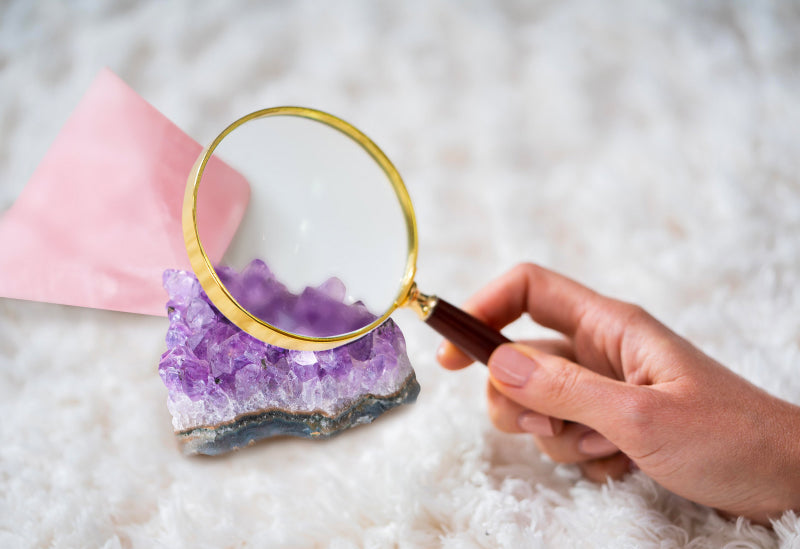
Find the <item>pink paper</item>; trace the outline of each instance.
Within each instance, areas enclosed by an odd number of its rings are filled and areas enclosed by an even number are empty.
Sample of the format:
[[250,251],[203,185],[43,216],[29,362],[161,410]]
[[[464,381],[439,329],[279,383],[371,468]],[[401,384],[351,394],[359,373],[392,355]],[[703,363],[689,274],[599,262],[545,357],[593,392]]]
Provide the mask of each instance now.
[[[164,316],[167,296],[161,286],[162,272],[167,268],[190,268],[182,236],[181,217],[184,190],[189,172],[202,148],[106,68],[96,78],[15,203],[0,220],[0,296],[14,298]],[[219,261],[239,225],[249,198],[249,186],[243,176],[214,158],[208,165],[198,205],[199,215],[209,227],[203,226],[204,247],[214,263]]]

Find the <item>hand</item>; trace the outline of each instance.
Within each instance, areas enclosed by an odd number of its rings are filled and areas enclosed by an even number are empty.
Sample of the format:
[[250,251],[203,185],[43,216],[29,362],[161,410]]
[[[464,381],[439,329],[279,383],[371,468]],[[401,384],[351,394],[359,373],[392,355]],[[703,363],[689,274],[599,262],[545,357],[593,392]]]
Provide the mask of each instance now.
[[[503,431],[533,433],[540,449],[558,462],[577,463],[587,477],[596,480],[621,477],[632,463],[667,489],[690,500],[762,522],[789,509],[800,509],[800,408],[767,394],[699,351],[639,307],[602,296],[562,276],[535,265],[522,264],[487,286],[467,302],[465,309],[498,330],[527,312],[536,322],[564,334],[564,339],[502,345],[489,359],[489,411],[494,424]],[[450,370],[467,366],[471,360],[446,341],[437,354],[441,364]]]

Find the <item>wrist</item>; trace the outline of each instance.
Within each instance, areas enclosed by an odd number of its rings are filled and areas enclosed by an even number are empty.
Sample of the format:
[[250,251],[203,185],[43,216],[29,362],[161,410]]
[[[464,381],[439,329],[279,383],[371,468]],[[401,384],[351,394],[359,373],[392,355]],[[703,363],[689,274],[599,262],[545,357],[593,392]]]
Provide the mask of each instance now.
[[773,402],[757,411],[759,419],[753,426],[751,444],[748,443],[750,456],[749,465],[744,463],[740,466],[752,470],[755,474],[751,477],[749,494],[740,503],[737,509],[727,509],[734,515],[743,516],[763,525],[768,525],[770,520],[779,519],[784,512],[791,510],[800,511],[800,408],[773,397],[769,397]]
[[791,462],[788,469],[789,472],[787,478],[792,479],[792,494],[788,500],[784,511],[791,510],[796,512],[800,512],[800,406],[793,405],[789,404],[790,411],[789,428],[786,437],[786,443],[789,447],[789,455],[791,455]]
[[776,423],[774,446],[777,459],[775,466],[774,492],[777,496],[773,507],[767,511],[769,518],[779,518],[782,513],[789,510],[800,511],[800,407],[779,400],[782,409],[781,420]]

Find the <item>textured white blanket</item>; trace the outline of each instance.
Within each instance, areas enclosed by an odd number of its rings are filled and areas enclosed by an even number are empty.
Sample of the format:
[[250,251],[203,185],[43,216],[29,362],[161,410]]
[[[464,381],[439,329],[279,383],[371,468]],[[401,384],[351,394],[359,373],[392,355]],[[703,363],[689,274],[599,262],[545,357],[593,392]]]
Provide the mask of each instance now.
[[[640,303],[738,373],[783,398],[800,404],[800,6],[797,2],[512,2],[421,0],[398,2],[34,2],[10,0],[0,6],[0,213],[10,206],[96,72],[106,65],[197,140],[206,142],[231,120],[256,108],[295,103],[331,111],[359,126],[383,147],[402,172],[417,208],[421,245],[418,280],[423,288],[457,303],[521,259],[543,263],[612,295]],[[221,459],[186,459],[176,450],[157,366],[167,322],[162,319],[2,299],[0,322],[0,547],[695,547],[800,547],[800,520],[789,512],[770,530],[720,516],[664,491],[640,473],[602,486],[583,481],[573,467],[556,465],[541,456],[527,437],[500,434],[488,423],[484,401],[485,370],[477,366],[460,373],[443,372],[433,361],[438,338],[409,315],[399,316],[423,390],[417,404],[327,442],[288,440],[266,443]],[[506,332],[515,337],[540,335],[543,330],[523,321]]]

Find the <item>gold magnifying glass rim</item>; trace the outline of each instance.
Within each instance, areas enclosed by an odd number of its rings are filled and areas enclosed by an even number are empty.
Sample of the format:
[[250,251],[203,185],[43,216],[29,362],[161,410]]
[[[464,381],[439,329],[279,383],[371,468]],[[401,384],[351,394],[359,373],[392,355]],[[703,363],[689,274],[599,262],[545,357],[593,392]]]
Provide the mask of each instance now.
[[[217,309],[235,325],[252,336],[267,343],[289,349],[315,351],[331,349],[356,339],[379,326],[399,307],[409,301],[415,292],[414,280],[418,250],[416,221],[410,197],[399,173],[390,160],[374,142],[354,126],[335,116],[319,110],[295,106],[282,106],[259,110],[243,116],[226,127],[199,156],[189,175],[185,192],[182,216],[183,234],[190,263],[203,289]],[[296,334],[278,328],[253,315],[232,296],[220,279],[200,240],[197,219],[197,201],[199,186],[208,161],[218,146],[226,136],[244,124],[254,120],[273,116],[294,116],[308,119],[322,123],[337,130],[357,143],[377,162],[391,183],[400,204],[405,221],[408,251],[405,272],[401,280],[400,288],[391,306],[382,316],[360,329],[344,334],[326,337],[315,337]]]

